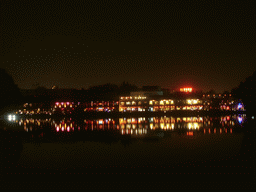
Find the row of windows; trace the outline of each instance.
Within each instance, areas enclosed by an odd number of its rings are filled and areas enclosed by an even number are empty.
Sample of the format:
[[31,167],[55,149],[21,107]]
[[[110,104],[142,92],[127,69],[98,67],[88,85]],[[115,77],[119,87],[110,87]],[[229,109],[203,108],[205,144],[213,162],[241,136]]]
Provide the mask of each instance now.
[[134,97],[130,96],[128,97],[120,97],[121,100],[136,99],[136,100],[139,99],[147,99],[147,97],[143,96],[136,96]]
[[[159,101],[151,100],[148,103],[147,101],[143,102],[139,101],[139,102],[134,101],[120,102],[121,105],[142,105],[142,103],[146,104],[149,103],[149,105],[173,105],[174,103],[174,101],[172,100],[163,100]],[[189,99],[185,101],[184,102],[184,103],[191,104],[191,105],[194,104],[201,104],[202,102],[201,100],[195,99]]]

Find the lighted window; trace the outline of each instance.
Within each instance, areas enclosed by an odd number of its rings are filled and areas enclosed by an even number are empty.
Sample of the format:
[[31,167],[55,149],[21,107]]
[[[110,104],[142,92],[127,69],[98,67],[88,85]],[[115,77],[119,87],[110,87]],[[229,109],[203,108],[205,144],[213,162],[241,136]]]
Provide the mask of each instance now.
[[130,102],[126,102],[126,105],[130,105],[132,103]]
[[121,102],[121,105],[124,105],[124,102]]
[[141,105],[141,101],[140,102],[139,100],[138,105]]
[[134,101],[132,101],[132,105],[136,105],[136,102]]
[[169,101],[167,99],[166,104],[169,104]]
[[164,101],[162,99],[160,102],[160,105],[164,105]]
[[153,103],[152,99],[150,102],[149,100],[149,104],[152,105]]

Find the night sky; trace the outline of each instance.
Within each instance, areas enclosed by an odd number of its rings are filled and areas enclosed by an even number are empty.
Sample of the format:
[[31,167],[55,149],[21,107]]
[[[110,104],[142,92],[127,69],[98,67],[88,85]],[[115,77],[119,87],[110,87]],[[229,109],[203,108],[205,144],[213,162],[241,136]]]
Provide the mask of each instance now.
[[30,89],[37,83],[48,88],[54,85],[64,88],[86,89],[91,86],[109,83],[119,84],[125,81],[139,86],[148,85],[156,85],[166,88],[172,89],[184,86],[190,86],[198,90],[208,91],[212,89],[218,92],[228,91],[237,86],[256,70],[255,57],[255,7],[252,1],[163,1],[97,1],[93,0],[89,1],[9,1],[1,1],[0,43],[1,51],[1,68],[5,68],[12,77],[20,89]]

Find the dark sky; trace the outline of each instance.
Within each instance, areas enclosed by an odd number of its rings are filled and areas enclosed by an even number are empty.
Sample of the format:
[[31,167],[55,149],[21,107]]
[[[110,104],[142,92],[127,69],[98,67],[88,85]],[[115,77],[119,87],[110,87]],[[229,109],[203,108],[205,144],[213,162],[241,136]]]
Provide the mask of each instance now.
[[255,7],[252,1],[160,1],[97,1],[93,0],[89,1],[14,1],[1,1],[1,29],[0,34],[1,46],[1,67],[6,69],[19,87],[29,89],[33,84],[38,83],[48,88],[56,85],[62,88],[86,88],[90,86],[108,83],[120,84],[124,80],[139,86],[148,85],[158,85],[164,88],[177,88],[181,86],[188,86],[205,91],[213,89],[218,92],[229,91],[250,75],[256,70],[255,57]]

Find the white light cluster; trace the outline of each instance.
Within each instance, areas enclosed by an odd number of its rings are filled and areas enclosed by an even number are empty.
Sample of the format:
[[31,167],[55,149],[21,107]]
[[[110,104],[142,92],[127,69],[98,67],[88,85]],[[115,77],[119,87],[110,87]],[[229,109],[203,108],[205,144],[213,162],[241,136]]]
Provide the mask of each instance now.
[[15,115],[9,115],[8,118],[9,121],[14,121],[15,119]]

